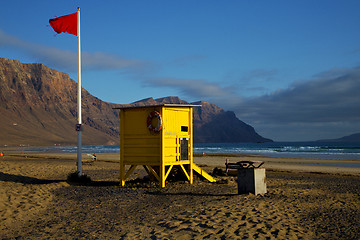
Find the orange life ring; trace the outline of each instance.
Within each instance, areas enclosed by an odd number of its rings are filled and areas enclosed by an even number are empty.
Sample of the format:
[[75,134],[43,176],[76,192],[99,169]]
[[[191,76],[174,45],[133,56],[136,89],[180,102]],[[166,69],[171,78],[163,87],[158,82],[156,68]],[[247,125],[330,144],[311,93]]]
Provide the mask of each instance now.
[[[152,132],[160,132],[160,131],[162,128],[162,118],[159,112],[155,111],[153,111],[148,115],[147,120],[147,125],[148,129]],[[158,122],[157,126],[155,128],[152,124],[152,120],[153,118],[157,118]]]

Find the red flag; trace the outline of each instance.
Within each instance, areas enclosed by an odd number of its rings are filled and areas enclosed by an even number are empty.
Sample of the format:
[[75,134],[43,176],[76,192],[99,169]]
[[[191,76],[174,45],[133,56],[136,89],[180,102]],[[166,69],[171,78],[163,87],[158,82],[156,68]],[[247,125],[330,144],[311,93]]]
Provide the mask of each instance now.
[[54,31],[58,33],[58,34],[64,32],[78,36],[77,35],[77,12],[75,12],[75,13],[59,17],[52,19],[49,20],[49,22]]

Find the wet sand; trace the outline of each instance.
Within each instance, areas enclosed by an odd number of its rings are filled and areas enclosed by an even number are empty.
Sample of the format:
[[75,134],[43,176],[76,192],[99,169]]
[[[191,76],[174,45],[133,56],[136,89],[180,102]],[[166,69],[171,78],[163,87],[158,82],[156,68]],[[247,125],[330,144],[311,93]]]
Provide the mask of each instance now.
[[[260,160],[265,162],[268,194],[255,196],[251,194],[238,195],[235,177],[217,176],[218,183],[209,183],[199,178],[195,179],[193,186],[186,182],[168,182],[166,188],[149,187],[140,183],[130,183],[124,188],[119,187],[119,154],[97,154],[98,161],[92,161],[88,155],[84,154],[83,170],[93,181],[90,185],[84,186],[71,185],[66,182],[67,175],[76,169],[75,154],[19,153],[6,154],[0,161],[0,238],[5,239],[193,239],[344,239],[360,239],[360,168],[322,166],[319,164],[340,162],[341,160],[287,159],[256,156],[215,156],[195,157],[193,161],[211,173],[214,167],[224,167],[225,160],[232,162],[243,160]],[[132,178],[144,177],[145,173],[141,168],[133,173]],[[349,161],[356,164],[360,161]]]

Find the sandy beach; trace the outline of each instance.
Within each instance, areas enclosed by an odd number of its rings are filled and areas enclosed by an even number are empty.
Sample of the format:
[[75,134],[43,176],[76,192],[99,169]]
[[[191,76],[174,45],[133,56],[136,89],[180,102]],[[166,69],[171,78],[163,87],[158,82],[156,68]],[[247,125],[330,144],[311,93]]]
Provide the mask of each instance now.
[[[217,176],[218,183],[209,183],[197,177],[192,185],[186,182],[168,182],[166,188],[149,187],[141,183],[130,183],[124,188],[119,187],[119,154],[97,154],[98,160],[93,162],[87,154],[83,155],[83,171],[94,181],[87,186],[71,185],[66,182],[67,175],[76,169],[75,154],[44,153],[9,151],[0,160],[0,238],[5,239],[332,239],[360,239],[360,167],[326,166],[345,162],[340,160],[292,159],[255,156],[213,156],[195,157],[193,161],[210,173],[216,167],[225,168],[224,161],[256,160],[265,162],[268,194],[263,195],[237,194],[237,185],[234,176]],[[146,173],[140,168],[133,173],[132,178],[142,178]],[[360,161],[344,161],[349,164],[359,164]]]

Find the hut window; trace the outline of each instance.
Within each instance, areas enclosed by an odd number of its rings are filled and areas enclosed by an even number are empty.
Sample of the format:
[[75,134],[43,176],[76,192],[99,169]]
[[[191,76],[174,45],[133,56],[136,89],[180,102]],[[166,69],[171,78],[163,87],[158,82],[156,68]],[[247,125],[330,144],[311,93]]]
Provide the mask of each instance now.
[[188,126],[181,126],[181,131],[184,132],[188,132]]

